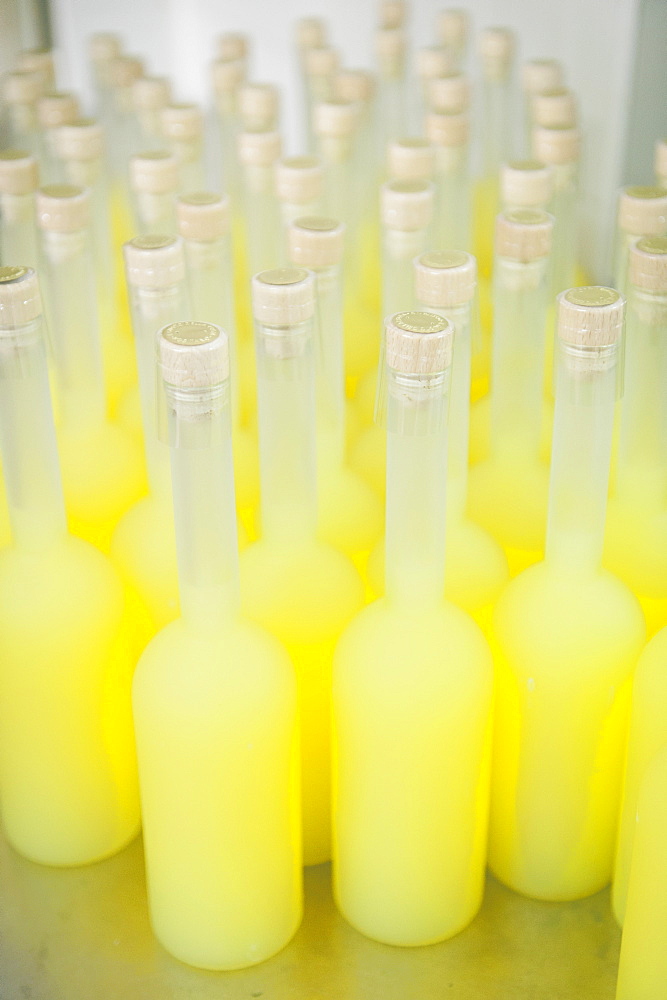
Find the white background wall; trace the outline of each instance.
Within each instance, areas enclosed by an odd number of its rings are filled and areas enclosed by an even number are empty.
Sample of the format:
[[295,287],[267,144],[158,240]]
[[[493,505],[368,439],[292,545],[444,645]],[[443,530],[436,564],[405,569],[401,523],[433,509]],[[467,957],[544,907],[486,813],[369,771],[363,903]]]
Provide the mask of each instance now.
[[[53,31],[60,52],[64,81],[82,90],[88,83],[84,54],[86,37],[95,30],[118,30],[126,39],[128,50],[144,55],[151,72],[171,75],[181,98],[205,99],[207,92],[207,67],[213,52],[213,38],[222,31],[244,31],[253,37],[252,77],[278,82],[284,88],[286,145],[293,151],[298,146],[298,110],[292,54],[293,22],[308,13],[324,17],[329,24],[332,43],[340,49],[348,66],[373,65],[372,37],[377,11],[375,0],[338,0],[335,5],[325,0],[252,0],[52,0]],[[489,24],[507,24],[516,31],[520,44],[519,59],[554,55],[564,63],[569,83],[580,96],[584,134],[584,196],[582,238],[585,259],[597,280],[606,280],[615,191],[621,181],[624,162],[628,104],[632,88],[633,58],[640,0],[471,0],[468,4],[476,30]],[[408,34],[413,47],[433,43],[435,16],[447,0],[412,0]]]

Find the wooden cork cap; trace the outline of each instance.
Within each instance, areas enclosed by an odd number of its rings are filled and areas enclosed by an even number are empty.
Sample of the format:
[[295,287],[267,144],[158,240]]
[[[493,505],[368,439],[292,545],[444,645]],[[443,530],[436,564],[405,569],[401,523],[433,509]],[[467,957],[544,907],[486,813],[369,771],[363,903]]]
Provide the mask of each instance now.
[[121,55],[122,49],[122,44],[120,38],[117,34],[106,32],[99,32],[92,35],[89,40],[88,47],[89,58],[95,63],[99,63],[108,62]]
[[429,81],[428,93],[431,107],[434,112],[453,114],[457,114],[467,110],[470,106],[471,92],[469,79],[461,73],[445,74],[434,78]]
[[515,46],[515,37],[511,29],[503,26],[489,27],[482,31],[479,42],[479,52],[485,77],[496,80],[505,78],[510,72],[514,56]]
[[112,88],[120,88],[129,87],[144,74],[144,66],[142,60],[137,57],[129,55],[120,55],[110,60],[108,64],[108,79]]
[[178,188],[180,177],[180,171],[178,159],[166,150],[159,150],[142,153],[131,157],[129,163],[129,176],[131,189],[137,192],[155,194],[162,194],[175,193]]
[[185,280],[185,262],[182,242],[180,237],[161,235],[138,236],[123,245],[123,249],[127,281],[133,287],[151,290],[167,289]]
[[469,139],[470,125],[468,112],[450,113],[432,112],[426,115],[425,126],[425,134],[429,141],[436,146],[449,147],[461,147],[466,145]]
[[232,60],[226,59],[215,59],[211,67],[211,78],[214,92],[219,95],[234,93],[246,79],[246,64],[245,60],[236,59]]
[[299,324],[311,318],[315,311],[315,288],[313,276],[305,269],[297,267],[271,269],[259,273],[252,278],[252,299],[253,315],[258,322],[266,326],[288,328]]
[[183,389],[205,389],[224,383],[229,377],[229,352],[227,335],[218,325],[197,321],[174,322],[161,328],[157,336],[158,356],[162,378],[167,385]]
[[220,35],[217,41],[217,54],[220,59],[227,60],[246,60],[249,52],[249,42],[248,38],[245,34],[228,32]]
[[410,232],[428,228],[432,218],[434,202],[434,187],[431,182],[423,181],[394,180],[384,183],[380,189],[381,223],[388,228],[406,232]]
[[168,138],[174,140],[190,140],[199,138],[203,133],[203,115],[201,110],[196,104],[183,102],[166,105],[161,111],[160,117],[163,134]]
[[560,340],[575,347],[596,348],[614,345],[621,339],[624,321],[625,301],[622,295],[614,289],[602,286],[587,286],[563,291],[558,297],[558,316],[557,329]]
[[298,48],[302,50],[313,48],[321,48],[326,46],[326,27],[323,19],[312,17],[303,17],[297,21],[296,28],[296,43]]
[[427,140],[419,138],[406,138],[392,141],[388,147],[387,161],[388,173],[391,178],[398,180],[432,180],[435,170],[435,149]]
[[663,295],[667,295],[667,235],[641,238],[630,248],[629,265],[629,281],[635,287],[644,291]]
[[41,315],[42,309],[39,285],[36,273],[32,268],[21,266],[2,266],[0,270],[0,330],[13,330],[32,322]]
[[239,89],[238,98],[239,111],[242,118],[251,121],[259,121],[272,124],[276,122],[279,111],[279,93],[276,86],[269,83],[246,83]]
[[515,161],[505,164],[501,168],[500,182],[501,192],[501,200],[507,205],[530,208],[541,207],[548,204],[553,196],[554,184],[553,169],[548,165],[543,164],[536,160],[526,160],[524,161]]
[[240,162],[247,165],[258,166],[272,166],[281,154],[281,137],[277,131],[269,129],[261,129],[257,130],[247,130],[238,134],[238,153]]
[[226,195],[222,195],[210,192],[198,192],[186,195],[182,195],[176,199],[176,210],[179,232],[184,239],[205,242],[212,241],[220,238],[228,232],[230,227],[230,210],[229,199]]
[[55,133],[55,142],[59,157],[66,161],[91,161],[102,157],[104,153],[104,132],[101,124],[92,119],[82,118],[70,124],[60,126]]
[[667,190],[656,186],[629,186],[622,189],[619,195],[618,208],[618,224],[623,231],[633,236],[655,236],[667,234]]
[[37,189],[39,182],[39,171],[37,162],[33,156],[22,150],[7,149],[0,151],[0,195],[20,195],[29,194]]
[[533,129],[532,138],[533,154],[540,162],[551,165],[561,165],[578,162],[580,153],[580,134],[577,128],[556,126],[548,128],[537,126]]
[[338,51],[327,45],[307,47],[304,52],[304,65],[307,76],[324,77],[334,74],[339,69],[340,59]]
[[135,110],[140,111],[154,111],[163,109],[171,100],[171,83],[166,77],[155,77],[143,76],[135,81],[132,87],[132,103]]
[[54,128],[59,126],[71,124],[79,118],[80,114],[79,102],[74,94],[67,92],[51,92],[41,97],[37,103],[37,111],[39,123],[42,128]]
[[553,217],[545,212],[533,209],[515,209],[500,213],[496,218],[495,248],[497,256],[525,263],[546,257],[550,254],[553,229]]
[[359,111],[357,103],[340,99],[333,99],[328,101],[317,104],[314,110],[314,130],[317,135],[327,137],[339,138],[353,135],[357,127],[359,116]]
[[42,75],[36,71],[15,71],[7,74],[4,79],[3,94],[6,104],[27,105],[35,104],[44,91],[44,81]]
[[402,374],[431,375],[445,371],[451,365],[453,336],[453,329],[449,321],[442,317],[429,312],[410,311],[396,314],[385,321],[386,364],[389,368]]
[[522,88],[526,94],[531,95],[561,87],[564,81],[563,69],[561,63],[554,59],[548,58],[527,60],[522,66],[521,75]]
[[276,164],[276,192],[279,199],[289,204],[307,204],[316,200],[321,196],[323,188],[324,174],[322,163],[319,157],[303,155],[281,158]]
[[407,7],[405,0],[381,0],[379,11],[379,23],[382,28],[392,29],[402,27],[406,21]]
[[288,252],[291,263],[298,267],[313,269],[331,267],[341,262],[344,242],[344,225],[336,220],[324,217],[312,216],[298,218],[288,227]]
[[559,127],[564,128],[574,128],[577,123],[577,104],[575,94],[570,90],[563,87],[558,87],[533,94],[531,98],[531,104],[533,119],[537,126],[547,128]]
[[429,80],[453,72],[456,68],[452,54],[445,48],[438,46],[425,46],[416,51],[416,74],[423,80]]
[[334,96],[340,99],[357,102],[369,102],[374,95],[376,87],[376,80],[372,73],[366,70],[343,70],[336,74],[333,81],[333,90]]
[[466,45],[469,32],[469,15],[467,10],[456,8],[450,8],[440,12],[437,21],[437,31],[442,42],[446,47],[461,48]]
[[66,233],[72,233],[86,228],[90,220],[90,196],[88,190],[74,185],[62,184],[54,184],[40,188],[37,193],[36,206],[37,223],[39,227],[47,232]]
[[418,301],[423,304],[435,308],[452,308],[469,302],[474,298],[477,281],[477,262],[473,255],[463,250],[428,252],[420,255],[415,262],[415,288]]

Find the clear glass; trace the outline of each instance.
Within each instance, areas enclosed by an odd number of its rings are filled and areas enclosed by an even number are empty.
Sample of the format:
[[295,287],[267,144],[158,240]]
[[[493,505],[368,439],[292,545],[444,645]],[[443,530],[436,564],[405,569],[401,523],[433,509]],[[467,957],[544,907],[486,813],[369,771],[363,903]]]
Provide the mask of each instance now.
[[469,250],[471,246],[471,216],[472,208],[469,166],[469,149],[467,145],[456,147],[436,147],[435,198],[434,218],[432,239],[434,247],[439,250]]
[[265,166],[246,165],[242,166],[242,186],[245,228],[246,256],[248,272],[251,276],[264,270],[276,267],[282,258],[278,207],[275,193],[274,168],[273,164]]
[[382,296],[381,300],[382,316],[386,318],[396,313],[411,309],[414,303],[414,287],[413,260],[427,249],[428,229],[405,232],[391,229],[385,226],[382,232]]
[[38,248],[34,193],[20,195],[0,194],[0,261],[3,266],[28,266],[36,269],[38,265]]
[[552,257],[553,261],[552,278],[553,276],[552,292],[553,296],[576,285],[576,275],[578,236],[577,204],[578,200],[578,163],[554,165],[554,190],[553,204],[554,225]]

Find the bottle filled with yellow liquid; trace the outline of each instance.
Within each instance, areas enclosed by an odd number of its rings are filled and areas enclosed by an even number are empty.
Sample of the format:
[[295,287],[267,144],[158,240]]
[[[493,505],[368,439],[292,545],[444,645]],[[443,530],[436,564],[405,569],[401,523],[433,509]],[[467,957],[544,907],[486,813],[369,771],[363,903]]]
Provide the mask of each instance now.
[[667,624],[667,407],[665,403],[665,386],[667,379],[667,236],[640,239],[630,250],[625,350],[624,388],[615,475],[609,506],[605,544],[604,564],[626,582],[642,603],[650,635]]
[[576,127],[565,126],[543,127],[537,126],[533,129],[532,154],[536,160],[553,168],[554,192],[550,210],[554,217],[553,258],[552,263],[552,294],[556,295],[575,284],[577,274],[578,222],[578,193],[579,183],[580,133]]
[[317,421],[318,525],[321,538],[354,560],[359,569],[365,566],[366,556],[382,532],[382,508],[376,493],[347,463],[346,448],[346,411],[343,332],[343,295],[341,269],[344,241],[344,227],[335,220],[319,216],[298,218],[289,228],[288,235],[290,263],[313,271],[316,287],[318,330],[318,342],[316,352],[317,398],[316,405]]
[[321,159],[317,156],[303,156],[283,157],[276,163],[276,194],[278,199],[282,233],[283,258],[280,263],[289,263],[288,234],[289,226],[298,218],[322,215],[324,188],[324,171]]
[[63,866],[87,864],[117,852],[135,836],[140,826],[130,691],[135,654],[123,586],[107,558],[96,548],[68,533],[50,399],[39,290],[34,270],[21,267],[2,267],[0,271],[0,437],[13,540],[0,556],[0,784],[2,788],[4,830],[11,845],[24,856],[43,864]]
[[558,60],[551,58],[538,58],[525,61],[521,68],[521,86],[523,97],[524,118],[523,151],[525,155],[529,155],[531,148],[532,131],[535,124],[535,97],[563,86],[564,80],[563,67]]
[[37,212],[41,235],[43,287],[55,364],[59,404],[58,444],[69,523],[73,532],[108,552],[112,534],[121,516],[146,492],[144,462],[140,442],[126,430],[107,419],[90,225],[90,197],[86,189],[70,185],[50,185],[40,189],[37,196]]
[[478,461],[471,469],[468,507],[470,516],[492,534],[505,549],[513,574],[540,558],[543,549],[548,493],[548,468],[540,453],[543,412],[543,374],[550,273],[549,268],[553,219],[546,213],[528,209],[500,213],[496,225],[496,256],[494,270],[494,322],[491,393],[474,404],[471,416],[471,453]]
[[431,88],[433,81],[455,71],[456,64],[445,48],[440,45],[429,45],[417,49],[415,53],[415,71],[412,81],[412,91],[409,96],[410,100],[410,124],[416,135],[421,132],[425,115],[431,107]]
[[447,8],[439,12],[436,24],[437,35],[448,54],[453,65],[457,71],[461,71],[466,62],[468,45],[468,39],[470,31],[469,14],[467,10],[460,8]]
[[471,192],[469,158],[469,119],[467,111],[449,112],[432,111],[425,117],[425,133],[435,149],[435,207],[432,238],[433,247],[438,250],[468,250],[471,245]]
[[626,918],[623,928],[616,996],[616,1000],[658,1000],[663,995],[667,981],[667,951],[664,946],[667,930],[667,871],[664,861],[664,847],[667,836],[667,742],[650,763],[643,781],[637,806],[635,835],[629,886]]
[[614,286],[626,296],[628,293],[628,273],[631,247],[642,237],[656,237],[667,236],[667,191],[658,186],[628,186],[621,190],[618,198],[616,235],[614,257]]
[[529,209],[537,211],[549,211],[554,193],[554,175],[553,168],[536,160],[527,159],[525,160],[511,160],[502,165],[500,173],[500,202],[502,211],[513,211],[519,209]]
[[6,111],[6,123],[10,145],[23,150],[39,159],[40,144],[39,139],[39,124],[37,114],[37,102],[45,91],[45,84],[41,73],[28,70],[16,70],[5,75],[3,81],[3,101]]
[[213,88],[214,128],[219,154],[220,173],[219,178],[221,189],[229,193],[234,205],[239,198],[239,174],[237,156],[237,135],[240,128],[239,101],[239,90],[246,78],[247,67],[245,58],[241,57],[216,58],[211,67],[211,80]]
[[280,246],[280,231],[277,201],[275,191],[275,165],[281,155],[281,135],[273,129],[247,130],[238,134],[238,155],[241,166],[241,188],[244,222],[245,260],[248,276],[263,270],[275,267],[281,259]]
[[391,141],[387,149],[387,175],[390,180],[407,181],[433,181],[435,172],[435,150],[427,139],[416,137],[414,138],[399,138]]
[[598,892],[611,878],[632,674],[646,636],[643,615],[636,599],[620,580],[601,567],[614,411],[620,377],[620,345],[625,301],[617,291],[597,286],[568,290],[559,296],[556,402],[545,560],[524,570],[503,592],[494,612],[492,634],[498,684],[497,693],[489,858],[493,873],[508,886],[527,895],[546,900],[573,900]]
[[40,127],[39,142],[40,179],[42,184],[55,183],[62,179],[56,145],[57,131],[59,127],[69,125],[79,119],[80,115],[79,103],[74,93],[53,91],[43,95],[37,103],[38,122]]
[[653,758],[667,741],[667,629],[662,629],[647,645],[639,658],[633,682],[631,711],[625,763],[624,779],[612,887],[612,902],[614,914],[621,927],[625,918],[639,795],[642,782]]
[[171,83],[166,77],[143,76],[133,82],[131,92],[132,124],[132,141],[133,153],[143,149],[159,148],[163,143],[161,120],[161,112],[172,100]]
[[179,164],[180,192],[185,193],[201,190],[205,187],[204,160],[204,120],[202,111],[196,104],[186,103],[173,103],[165,106],[160,113],[162,134],[168,148],[176,158]]
[[196,321],[170,324],[158,333],[158,351],[171,456],[181,615],[153,638],[141,656],[134,679],[133,694],[150,916],[155,935],[170,953],[190,965],[217,970],[240,968],[263,961],[286,945],[299,924],[302,910],[301,833],[296,684],[289,656],[274,638],[241,617],[230,417],[230,371],[226,336],[218,326]]
[[375,37],[375,48],[378,76],[377,100],[378,104],[378,146],[382,156],[390,141],[406,134],[407,118],[406,67],[406,43],[405,32],[402,25],[379,27]]
[[89,38],[88,52],[89,66],[95,100],[95,113],[105,120],[108,116],[111,97],[111,65],[116,58],[122,54],[122,45],[121,40],[117,34],[109,32],[96,32]]
[[314,336],[315,278],[302,268],[286,268],[261,273],[253,278],[252,289],[257,356],[261,493],[261,537],[241,554],[241,590],[243,612],[281,640],[287,647],[296,671],[301,729],[304,864],[326,862],[330,856],[330,691],[333,650],[342,630],[363,604],[363,584],[350,559],[317,537]]
[[133,226],[135,235],[145,235],[156,234],[173,235],[176,231],[176,214],[175,199],[180,186],[180,165],[175,155],[164,148],[138,153],[129,159],[129,179],[133,217]]
[[38,246],[35,204],[35,194],[39,181],[39,173],[37,160],[27,152],[13,149],[0,150],[0,264],[13,267],[18,262],[24,262],[23,266],[37,267],[38,259]]
[[386,365],[387,471],[385,596],[364,609],[347,627],[335,651],[333,690],[333,827],[334,893],[341,912],[356,929],[382,943],[407,946],[426,945],[453,936],[472,920],[482,900],[486,856],[493,677],[491,654],[479,627],[461,610],[443,599],[445,546],[446,424],[453,329],[447,320],[429,313],[413,312],[395,315],[386,322]]
[[[301,114],[306,140],[306,149],[311,152],[315,147],[313,131],[312,110],[315,102],[327,99],[331,94],[331,84],[339,63],[339,54],[327,45],[327,33],[325,24],[320,18],[306,17],[297,21],[295,33],[295,44],[299,75]],[[315,50],[316,55],[311,55],[311,50]]]
[[238,103],[240,122],[244,131],[257,131],[278,130],[280,122],[280,98],[278,89],[274,84],[247,81],[239,89]]

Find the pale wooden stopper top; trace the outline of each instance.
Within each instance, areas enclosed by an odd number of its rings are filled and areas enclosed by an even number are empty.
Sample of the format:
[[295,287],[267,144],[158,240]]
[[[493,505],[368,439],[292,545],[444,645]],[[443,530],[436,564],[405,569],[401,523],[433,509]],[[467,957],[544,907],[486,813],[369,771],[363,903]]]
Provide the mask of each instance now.
[[157,150],[131,156],[129,163],[129,175],[131,188],[137,192],[156,194],[162,194],[175,193],[178,189],[180,177],[180,169],[178,159],[166,150]]
[[531,95],[561,87],[564,81],[564,77],[562,65],[558,60],[550,58],[537,58],[525,62],[522,67],[521,74],[522,87],[526,94]]
[[276,192],[279,199],[289,204],[307,204],[313,202],[321,196],[323,187],[324,173],[321,159],[316,156],[303,155],[281,158],[276,164]]
[[439,113],[456,114],[467,110],[470,104],[471,92],[469,79],[461,73],[453,73],[439,76],[429,80],[428,95],[432,110]]
[[308,47],[304,51],[304,65],[307,75],[312,76],[329,76],[333,74],[338,70],[340,62],[340,57],[338,51],[330,46],[326,45]]
[[427,140],[419,138],[407,138],[392,141],[388,147],[387,165],[389,177],[399,180],[432,180],[435,170],[435,149]]
[[463,250],[426,252],[415,260],[415,286],[417,299],[421,304],[436,308],[452,308],[469,302],[474,298],[477,281],[477,262],[473,255]]
[[558,127],[565,128],[574,128],[577,123],[577,102],[574,93],[566,87],[557,87],[533,94],[531,98],[531,106],[534,123],[538,126],[548,128]]
[[23,70],[7,73],[4,79],[3,92],[4,99],[7,104],[29,105],[35,104],[44,91],[44,78],[39,72]]
[[614,289],[602,286],[587,286],[564,291],[558,295],[558,336],[564,342],[575,347],[595,348],[613,345],[619,341],[622,335],[624,321],[625,301],[622,295]]
[[98,32],[91,36],[88,43],[88,51],[90,59],[95,63],[104,62],[108,62],[120,55],[122,51],[122,44],[120,38],[117,34],[108,32]]
[[405,23],[407,11],[407,5],[405,0],[381,0],[379,8],[379,25],[383,28],[392,29],[402,27]]
[[[161,328],[157,334],[158,354],[162,378],[168,386],[185,389],[205,389],[224,383],[229,377],[229,355],[227,334],[218,326],[210,323],[195,321],[174,322]],[[178,398],[174,398],[171,404],[178,409]],[[184,409],[189,410],[187,400]]]
[[279,94],[278,89],[273,83],[245,83],[239,90],[238,98],[239,111],[243,119],[254,120],[260,120],[274,126],[279,112]]
[[247,130],[238,134],[238,153],[240,162],[247,165],[258,166],[272,166],[280,156],[282,144],[280,135],[276,130],[268,129],[259,129],[257,130]]
[[358,103],[341,99],[333,99],[316,104],[314,111],[314,130],[317,135],[321,136],[337,138],[350,136],[354,133],[358,123],[359,110]]
[[376,87],[376,81],[374,75],[366,70],[342,70],[334,76],[333,87],[334,96],[343,100],[359,102],[368,102],[374,95]]
[[533,129],[532,138],[533,154],[537,160],[550,165],[563,165],[577,162],[580,154],[580,134],[577,128],[555,126],[548,128],[537,126]]
[[503,164],[500,177],[501,199],[504,203],[513,206],[531,208],[542,207],[548,204],[553,196],[554,184],[553,171],[551,167],[536,160],[524,160]]
[[466,145],[469,139],[470,125],[468,112],[451,113],[431,112],[426,115],[425,126],[425,133],[430,142],[437,146],[450,147],[461,147]]
[[297,218],[288,228],[288,249],[290,262],[295,266],[310,269],[330,267],[340,263],[343,254],[344,236],[344,225],[336,220],[319,216]]
[[629,267],[629,280],[633,286],[644,291],[667,295],[667,235],[641,238],[630,248]]
[[90,196],[88,190],[74,185],[64,184],[52,184],[40,188],[37,193],[36,204],[36,213],[38,226],[45,231],[60,233],[70,233],[80,231],[88,226],[90,219]]
[[160,118],[163,133],[168,139],[178,140],[182,139],[189,140],[200,138],[203,133],[203,115],[201,109],[195,104],[187,102],[166,105],[161,111]]
[[24,195],[35,191],[39,183],[39,171],[37,162],[33,156],[22,150],[7,149],[0,151],[0,194],[13,195]]
[[230,208],[229,199],[226,195],[209,192],[197,192],[179,196],[176,200],[176,210],[179,232],[184,239],[205,242],[212,241],[220,238],[228,232],[230,227]]
[[55,79],[55,64],[52,50],[44,48],[37,48],[25,50],[19,54],[17,68],[22,71],[35,72],[41,74],[45,86],[53,86]]
[[545,212],[533,209],[515,209],[499,213],[496,220],[495,247],[497,256],[524,263],[547,257],[551,249],[553,226],[553,217]]
[[132,84],[144,74],[144,66],[142,60],[137,57],[129,55],[119,55],[108,62],[108,78],[110,85],[114,88],[121,88],[128,87]]
[[303,268],[291,267],[264,271],[252,276],[252,305],[254,318],[262,324],[270,327],[291,328],[311,318],[315,311],[315,288],[313,276]]
[[53,128],[63,125],[72,124],[80,117],[80,109],[78,99],[73,93],[65,92],[51,92],[41,97],[37,103],[37,109],[39,124],[44,128]]
[[406,232],[410,232],[427,228],[432,219],[434,203],[434,186],[431,182],[423,181],[391,180],[381,186],[380,199],[382,224],[390,229]]
[[104,132],[100,123],[92,119],[81,118],[71,124],[60,126],[55,132],[55,142],[58,156],[65,161],[91,161],[102,157],[104,153]]
[[453,336],[453,328],[447,319],[429,312],[411,311],[396,314],[385,320],[386,363],[390,369],[404,374],[425,375],[437,374],[446,370],[451,363]]
[[181,237],[162,235],[147,235],[136,237],[123,245],[123,249],[126,273],[128,284],[134,287],[151,290],[167,289],[185,280],[185,261]]
[[171,85],[170,81],[164,77],[157,77],[143,76],[135,81],[132,86],[132,103],[135,110],[140,111],[151,111],[160,110],[169,104],[172,98]]
[[296,39],[297,47],[302,50],[310,48],[321,48],[326,46],[326,25],[322,19],[314,17],[303,17],[298,20],[296,26]]
[[213,61],[211,68],[211,75],[213,88],[216,94],[225,94],[233,92],[239,88],[241,84],[245,79],[247,69],[245,60],[241,59],[217,59]]
[[402,27],[381,28],[377,30],[375,37],[375,44],[376,54],[381,63],[388,68],[392,68],[400,64],[404,57],[405,53],[405,35]]
[[667,139],[657,140],[655,147],[654,160],[655,171],[658,179],[663,183],[667,184]]
[[456,68],[453,56],[449,50],[439,46],[425,46],[416,51],[416,73],[423,80],[432,79],[453,72]]
[[633,236],[655,236],[667,234],[667,190],[657,186],[627,186],[620,191],[618,205],[618,224],[623,231]]
[[217,40],[217,54],[220,59],[227,60],[246,60],[249,52],[249,40],[247,34],[227,32],[219,36]]
[[479,50],[484,74],[487,79],[504,79],[509,73],[513,62],[515,47],[515,36],[510,28],[502,26],[488,27],[482,31],[479,41]]
[[441,11],[437,19],[437,30],[441,40],[444,45],[456,48],[462,48],[466,45],[469,31],[469,15],[467,10],[458,8],[451,8]]
[[0,270],[0,329],[7,330],[13,330],[33,321],[41,315],[42,309],[38,279],[34,269],[23,266],[2,266]]

